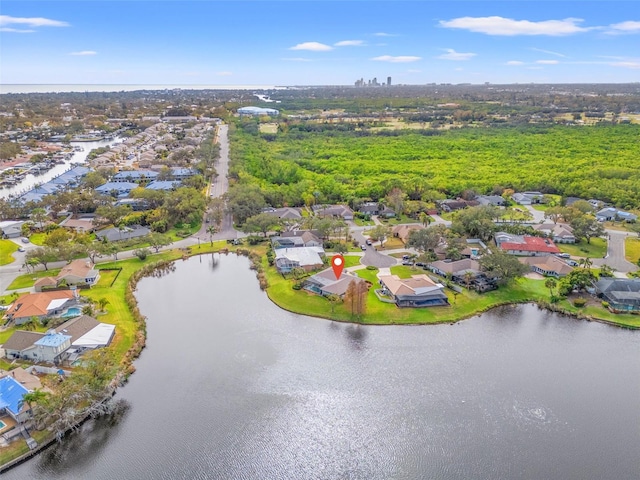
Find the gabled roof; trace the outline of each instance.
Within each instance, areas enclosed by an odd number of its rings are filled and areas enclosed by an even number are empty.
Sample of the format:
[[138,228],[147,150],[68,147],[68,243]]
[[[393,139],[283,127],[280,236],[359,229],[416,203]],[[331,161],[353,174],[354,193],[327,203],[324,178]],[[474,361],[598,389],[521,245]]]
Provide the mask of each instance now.
[[305,266],[322,265],[323,263],[322,259],[319,255],[325,251],[320,247],[300,247],[298,248],[284,248],[275,250],[276,257],[276,261],[280,259],[285,259],[291,262],[295,262],[301,266]]
[[426,228],[422,225],[418,224],[400,224],[393,227],[392,232],[393,235],[401,239],[405,243],[408,238],[411,231],[416,230],[420,230]]
[[561,276],[567,275],[574,269],[572,267],[557,257],[552,255],[537,257],[525,257],[517,259],[522,263],[531,266],[535,266],[547,272],[553,272]]
[[561,238],[574,237],[573,231],[572,227],[566,224],[552,224],[538,224],[532,225],[532,229],[542,232],[552,235],[552,236]]
[[[560,253],[560,251],[551,240],[532,236],[513,236],[509,237],[508,234],[499,233],[495,236],[497,241],[499,241],[499,247],[504,250],[513,250],[533,252],[552,253]],[[505,240],[498,240],[499,236]]]
[[316,284],[324,293],[331,294],[335,294],[341,296],[345,294],[349,285],[353,280],[356,284],[364,281],[363,279],[349,272],[344,272],[337,280],[332,269],[329,268],[307,278],[305,283]]
[[426,274],[419,274],[406,279],[401,279],[396,275],[380,275],[378,278],[394,296],[420,295],[434,291],[440,290],[444,289],[443,285],[433,282]]
[[36,341],[40,340],[45,335],[38,332],[33,332],[27,331],[17,330],[10,336],[4,344],[3,347],[6,350],[11,350],[22,351],[34,345]]
[[67,265],[63,266],[59,274],[55,277],[59,280],[64,278],[69,275],[71,275],[83,278],[90,278],[94,277],[99,273],[94,268],[94,266],[89,259],[77,259]]
[[440,261],[436,261],[429,264],[430,266],[446,273],[453,273],[467,271],[471,271],[480,272],[480,266],[478,262],[469,258],[465,258],[457,261],[450,262]]
[[81,315],[65,322],[57,327],[55,330],[57,333],[61,333],[70,336],[72,343],[89,332],[100,324],[95,318],[85,315]]

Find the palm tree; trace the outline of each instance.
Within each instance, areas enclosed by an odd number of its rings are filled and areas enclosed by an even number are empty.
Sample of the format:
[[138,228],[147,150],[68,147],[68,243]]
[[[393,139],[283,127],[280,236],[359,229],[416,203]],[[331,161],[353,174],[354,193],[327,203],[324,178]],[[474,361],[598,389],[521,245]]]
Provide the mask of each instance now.
[[39,322],[39,321],[38,317],[34,316],[32,316],[25,322],[21,325],[21,328],[26,331],[32,331],[36,329]]
[[100,311],[104,312],[105,311],[105,307],[110,304],[109,300],[104,297],[101,297],[97,302],[100,308]]
[[474,277],[474,273],[470,271],[466,271],[463,276],[465,283],[467,289],[469,289],[471,282],[472,281]]
[[93,306],[91,305],[85,305],[82,309],[82,313],[83,315],[92,316],[94,315]]
[[554,290],[557,286],[557,282],[553,277],[552,279],[551,277],[546,279],[544,284],[546,288],[548,288],[550,292],[550,296],[553,297],[553,288]]
[[585,269],[590,269],[593,264],[589,257],[587,257],[580,260],[579,261],[579,265],[583,267]]
[[211,246],[213,246],[213,236],[217,231],[217,230],[216,226],[212,225],[208,227],[207,228],[206,230],[208,234],[209,232]]

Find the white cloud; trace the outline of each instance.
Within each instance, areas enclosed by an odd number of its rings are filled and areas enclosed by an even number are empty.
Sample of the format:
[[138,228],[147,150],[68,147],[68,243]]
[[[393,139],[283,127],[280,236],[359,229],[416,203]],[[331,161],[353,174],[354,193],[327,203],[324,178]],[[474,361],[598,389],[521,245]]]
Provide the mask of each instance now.
[[420,73],[423,71],[419,69],[408,69],[407,72],[410,73]]
[[374,36],[383,37],[392,37],[397,36],[396,34],[392,34],[383,32],[378,32],[374,34]]
[[612,34],[627,34],[640,33],[640,21],[627,21],[619,23],[610,25],[609,30],[605,33]]
[[472,53],[463,53],[457,52],[453,49],[445,49],[446,53],[440,55],[436,58],[445,60],[462,61],[470,60],[470,59],[478,54]]
[[566,55],[556,52],[548,50],[541,49],[532,47],[530,50],[556,56],[564,58],[566,58]]
[[545,65],[555,65],[561,63],[557,60],[538,60],[534,63],[538,64]]
[[524,65],[524,62],[520,61],[519,61],[511,60],[513,61],[508,61],[507,60],[506,65],[513,66],[517,66]]
[[536,35],[561,36],[584,32],[590,29],[578,26],[584,20],[575,18],[569,18],[562,20],[550,20],[535,22],[524,20],[517,20],[496,16],[490,17],[461,17],[446,21],[439,21],[440,25],[447,28],[461,29],[491,35],[507,36],[526,35]]
[[415,56],[396,56],[385,55],[381,56],[375,57],[370,60],[377,61],[381,61],[393,63],[406,63],[413,62],[421,60],[421,57]]
[[302,62],[311,62],[312,60],[307,58],[301,57],[286,57],[281,59],[285,61]]
[[8,27],[0,27],[0,32],[22,33],[34,33],[35,31],[36,30],[28,29],[19,29]]
[[215,73],[217,74],[215,75],[220,76],[231,76],[234,74],[230,71],[220,71]]
[[97,54],[97,52],[96,51],[84,50],[86,51],[81,51],[73,52],[69,53],[69,55],[76,56],[92,56]]
[[632,69],[640,69],[640,61],[623,61],[619,62],[616,62],[610,63],[611,66],[627,68]]
[[52,27],[66,27],[70,25],[67,22],[38,17],[14,17],[6,15],[0,15],[0,26],[15,25],[26,25],[33,28],[38,27],[43,27],[47,26]]
[[365,44],[366,43],[362,40],[343,40],[345,41],[341,41],[334,43],[335,48],[336,47],[351,46],[364,46]]
[[317,42],[304,42],[289,48],[289,50],[297,50],[318,51],[329,51],[333,49],[331,46]]

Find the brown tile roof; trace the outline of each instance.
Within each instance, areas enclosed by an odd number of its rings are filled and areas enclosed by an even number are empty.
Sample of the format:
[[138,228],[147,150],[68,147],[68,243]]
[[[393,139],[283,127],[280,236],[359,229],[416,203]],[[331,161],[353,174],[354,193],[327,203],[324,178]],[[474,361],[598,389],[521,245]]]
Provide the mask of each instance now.
[[34,287],[51,286],[56,286],[57,282],[55,278],[53,277],[42,277],[35,282]]
[[400,238],[403,243],[407,243],[411,231],[416,230],[420,230],[426,228],[422,225],[418,224],[403,224],[397,225],[392,229],[392,234],[396,237]]
[[16,330],[7,340],[2,347],[6,350],[14,350],[21,351],[33,345],[37,341],[44,337],[44,333],[32,332],[28,331]]
[[418,291],[425,289],[436,289],[440,286],[434,282],[425,274],[419,274],[403,280],[396,275],[380,275],[379,279],[394,296],[403,295],[414,295],[419,294]]
[[530,266],[534,265],[548,272],[556,272],[558,275],[563,276],[568,274],[574,269],[556,256],[550,255],[551,256],[535,257],[526,257],[517,259],[522,263]]
[[35,375],[29,373],[21,367],[18,367],[14,369],[6,372],[0,372],[0,378],[7,376],[12,376],[21,384],[30,391],[42,388],[41,380]]
[[22,318],[34,316],[41,316],[47,314],[47,308],[52,301],[58,299],[69,299],[73,298],[73,293],[69,290],[59,290],[61,291],[34,293],[26,294],[18,298],[5,313],[14,318]]
[[81,278],[86,277],[89,272],[93,269],[93,265],[89,259],[77,259],[68,264],[63,267],[57,277],[57,279],[61,279],[69,275],[73,275]]

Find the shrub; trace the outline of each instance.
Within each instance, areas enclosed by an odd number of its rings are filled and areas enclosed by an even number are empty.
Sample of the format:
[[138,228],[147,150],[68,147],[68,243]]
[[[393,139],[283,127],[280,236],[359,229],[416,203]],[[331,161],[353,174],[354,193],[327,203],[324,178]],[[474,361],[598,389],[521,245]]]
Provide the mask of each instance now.
[[374,266],[370,265],[369,265],[365,267],[367,268],[365,269],[369,270],[374,271],[378,270],[378,268]]
[[585,299],[581,297],[580,298],[576,298],[573,302],[573,305],[576,307],[580,308],[585,306],[586,304],[586,299]]
[[134,254],[142,261],[146,259],[151,252],[146,248],[141,248],[143,249],[138,249],[134,251]]
[[601,301],[603,302],[601,303],[603,308],[609,308],[609,302],[605,301]]
[[553,295],[552,295],[550,299],[550,303],[554,304],[555,303],[559,302],[562,298],[561,296]]

